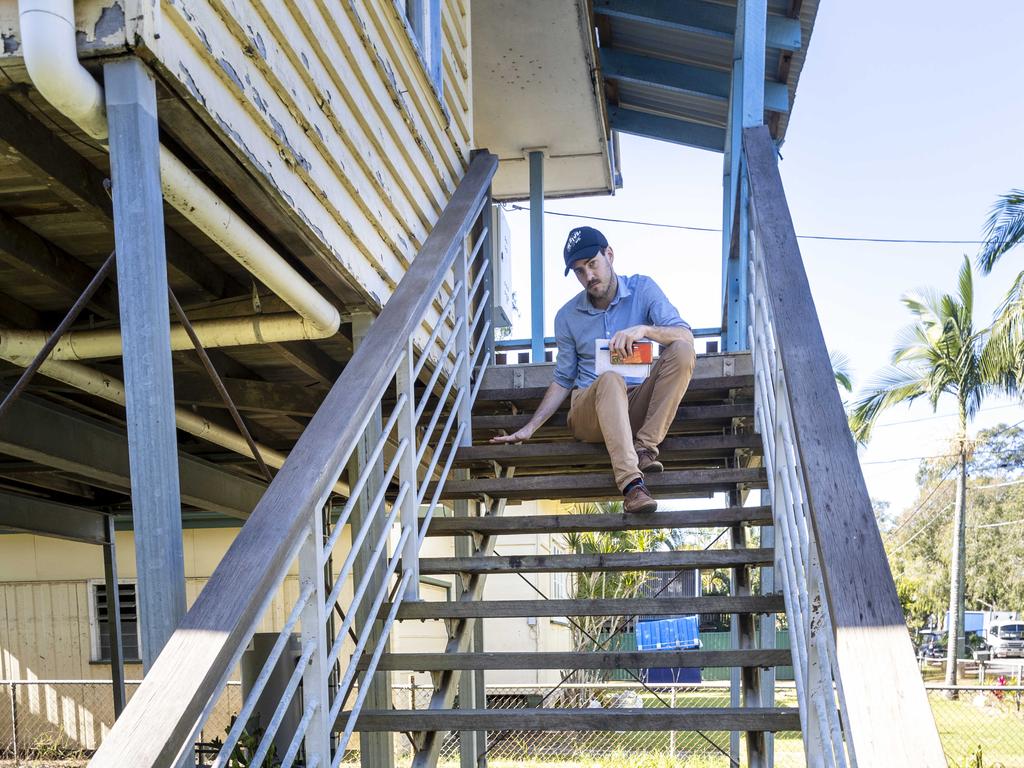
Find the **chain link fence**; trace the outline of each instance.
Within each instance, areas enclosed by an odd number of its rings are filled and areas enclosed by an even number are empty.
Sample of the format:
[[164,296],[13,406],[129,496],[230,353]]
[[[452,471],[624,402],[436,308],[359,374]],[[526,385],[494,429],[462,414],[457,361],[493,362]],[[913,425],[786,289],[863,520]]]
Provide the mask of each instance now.
[[[669,731],[665,732],[634,731],[594,732],[564,731],[492,731],[487,734],[487,762],[495,768],[526,766],[541,768],[611,768],[629,764],[639,768],[676,768],[729,768],[730,734],[726,732]],[[648,687],[632,682],[605,682],[589,684],[564,684],[551,694],[551,686],[523,685],[487,686],[486,695],[488,709],[553,708],[705,708],[730,706],[730,691],[727,683],[692,685],[652,685]],[[785,732],[775,735],[775,765],[779,768],[794,768],[805,765],[799,732]],[[395,709],[428,708],[433,689],[430,685],[395,685],[393,702]],[[439,765],[443,768],[458,768],[460,762],[458,733],[450,732],[443,740]],[[408,765],[411,754],[410,740],[401,735],[396,738],[397,765]],[[776,692],[776,706],[796,706],[794,688],[781,685]],[[358,763],[358,756],[352,753],[345,762]]]
[[[7,768],[31,760],[44,765],[82,766],[107,733],[114,719],[110,681],[87,680],[0,681],[0,766]],[[611,768],[629,764],[633,768],[730,768],[728,732],[552,732],[496,731],[487,733],[487,760],[491,768]],[[931,685],[927,692],[950,767],[1024,768],[1024,686],[973,686],[953,688]],[[651,686],[650,690],[632,682],[565,685],[549,697],[550,687],[531,685],[487,686],[487,707],[494,709],[513,709],[530,707],[601,708],[727,707],[731,698],[726,684]],[[230,682],[200,740],[207,743],[223,735],[241,704],[241,685]],[[786,731],[775,736],[775,765],[779,768],[805,766],[800,734]],[[397,709],[427,709],[433,689],[430,685],[394,685],[393,702]],[[450,732],[443,740],[440,768],[459,767],[459,734]],[[401,733],[395,737],[398,766],[408,765],[412,753],[409,739]],[[781,682],[776,689],[776,706],[796,706],[793,686]],[[345,762],[358,764],[358,752],[354,749]],[[129,698],[139,684],[133,681],[126,686]],[[878,695],[888,695],[882,682]],[[205,763],[200,749],[198,763]]]
[[[40,761],[47,765],[82,765],[101,742],[114,722],[112,683],[108,680],[37,680],[33,681],[0,681],[0,766],[19,765],[22,760]],[[200,738],[203,743],[225,735],[233,714],[238,712],[241,704],[241,688],[238,682],[229,682]],[[141,681],[128,681],[126,685],[126,696],[130,699]]]

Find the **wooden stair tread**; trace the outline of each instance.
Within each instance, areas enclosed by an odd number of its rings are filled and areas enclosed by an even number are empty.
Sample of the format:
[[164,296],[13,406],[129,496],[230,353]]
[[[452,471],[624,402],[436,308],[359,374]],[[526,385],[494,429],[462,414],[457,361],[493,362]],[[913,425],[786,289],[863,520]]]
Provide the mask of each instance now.
[[[743,403],[684,405],[680,406],[670,428],[670,433],[695,427],[723,427],[731,423],[732,418],[753,418],[754,408],[752,401]],[[473,415],[473,428],[475,432],[498,432],[503,430],[511,433],[523,427],[531,418],[531,414],[524,414]],[[559,412],[552,416],[538,433],[559,432],[567,433],[566,412]]]
[[435,557],[421,558],[419,562],[421,575],[433,575],[460,573],[534,573],[596,571],[674,570],[688,568],[711,568],[747,565],[771,565],[774,561],[773,549],[740,548],[736,549],[688,550],[656,552],[570,554],[492,556],[488,557]]
[[[518,670],[577,669],[598,669],[607,670],[661,667],[743,667],[747,668],[789,666],[792,662],[791,650],[787,649],[745,649],[741,650],[685,650],[590,652],[501,652],[459,653],[387,653],[382,656],[377,667],[378,671]],[[368,659],[364,657],[360,662],[361,670],[367,667]]]
[[[751,389],[755,383],[753,375],[739,375],[737,376],[723,376],[697,377],[692,379],[683,400],[684,403],[710,393],[721,392],[726,393],[732,389]],[[516,404],[535,403],[539,402],[547,390],[547,386],[531,386],[527,387],[480,388],[475,403],[477,405],[511,402]]]
[[719,707],[711,708],[648,708],[640,709],[610,708],[574,709],[551,707],[543,708],[466,710],[454,709],[394,710],[365,710],[359,715],[356,728],[360,732],[381,731],[522,730],[535,731],[675,731],[698,730],[707,732],[736,731],[759,732],[792,731],[801,729],[798,710],[794,708]]
[[[482,495],[513,500],[554,499],[622,498],[610,472],[500,478],[481,478],[466,480],[448,480],[441,495],[442,499],[471,499]],[[740,483],[749,487],[766,487],[767,476],[764,468],[713,468],[669,471],[647,475],[646,482],[654,497],[675,497],[680,494],[730,490]],[[428,499],[434,494],[435,483],[431,483],[427,491]]]
[[[608,451],[603,444],[567,440],[556,442],[528,442],[514,445],[480,444],[458,450],[455,461],[456,466],[469,466],[475,463],[498,462],[504,465],[526,466],[561,465],[592,463],[609,464]],[[735,450],[746,450],[758,455],[762,452],[762,440],[757,434],[720,434],[668,437],[660,446],[660,458],[664,461],[707,458],[732,457]]]
[[425,535],[432,537],[472,534],[500,535],[638,530],[731,526],[736,524],[767,525],[772,524],[772,512],[769,506],[695,510],[667,510],[644,515],[608,514],[568,514],[496,517],[434,517]]
[[[785,609],[783,598],[779,595],[729,596],[728,595],[676,598],[600,599],[549,599],[462,601],[404,601],[397,611],[398,620],[467,618],[582,616],[640,616],[655,615],[668,616],[719,613],[782,613]],[[379,615],[384,619],[390,608],[390,604],[384,604]]]

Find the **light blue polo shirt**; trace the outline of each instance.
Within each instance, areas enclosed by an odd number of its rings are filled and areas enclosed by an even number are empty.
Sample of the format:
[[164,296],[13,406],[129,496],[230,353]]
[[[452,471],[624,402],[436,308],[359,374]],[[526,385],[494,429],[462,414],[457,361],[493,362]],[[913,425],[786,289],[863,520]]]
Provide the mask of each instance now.
[[[561,308],[556,315],[554,327],[558,353],[553,381],[568,389],[588,387],[595,379],[595,339],[610,338],[618,331],[637,325],[690,328],[653,279],[645,275],[623,276],[619,275],[617,294],[606,310],[598,310],[591,304],[587,292],[583,291]],[[642,383],[641,378],[627,378],[626,383],[630,385]]]

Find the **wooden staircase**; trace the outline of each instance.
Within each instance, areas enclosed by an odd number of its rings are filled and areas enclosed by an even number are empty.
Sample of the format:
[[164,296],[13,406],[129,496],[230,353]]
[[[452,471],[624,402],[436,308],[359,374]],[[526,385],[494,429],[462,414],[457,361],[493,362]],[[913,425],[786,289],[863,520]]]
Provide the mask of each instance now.
[[[758,705],[760,671],[793,663],[789,650],[756,647],[750,642],[759,616],[774,626],[775,615],[786,611],[779,593],[684,597],[661,596],[626,599],[481,599],[487,574],[572,573],[603,571],[671,571],[729,568],[741,573],[735,584],[749,584],[752,569],[773,567],[774,548],[744,546],[744,531],[773,523],[769,506],[742,506],[750,491],[767,488],[760,437],[753,433],[753,374],[749,353],[699,356],[695,375],[659,456],[666,470],[646,478],[662,509],[651,515],[579,514],[504,516],[505,501],[550,500],[620,500],[604,445],[578,443],[567,433],[565,407],[526,445],[489,445],[486,440],[500,430],[513,431],[524,423],[542,395],[551,366],[508,366],[489,370],[477,398],[472,419],[474,445],[459,449],[454,464],[463,471],[446,481],[441,498],[461,505],[462,515],[434,518],[424,535],[457,539],[463,553],[454,557],[421,557],[419,565],[422,576],[453,576],[463,586],[459,598],[447,602],[405,601],[397,608],[398,621],[445,621],[449,640],[445,648],[434,653],[388,653],[381,656],[377,671],[432,672],[436,687],[428,709],[361,711],[356,728],[363,733],[386,731],[411,733],[415,749],[414,766],[435,766],[442,738],[448,731],[732,731],[763,741],[766,732],[801,730],[797,709]],[[671,666],[730,667],[745,670],[744,706],[706,708],[581,709],[556,706],[491,710],[481,699],[475,707],[454,706],[461,673],[495,670],[628,670]],[[712,651],[492,652],[486,652],[469,641],[479,620],[505,617],[670,616],[714,613],[735,615],[745,629],[743,647]],[[629,553],[500,555],[500,536],[698,528],[730,530],[727,548]],[[669,500],[690,497],[708,498],[705,508],[685,511]],[[477,755],[462,764],[486,765],[486,746],[476,744]],[[713,497],[721,492],[733,504],[714,508]]]

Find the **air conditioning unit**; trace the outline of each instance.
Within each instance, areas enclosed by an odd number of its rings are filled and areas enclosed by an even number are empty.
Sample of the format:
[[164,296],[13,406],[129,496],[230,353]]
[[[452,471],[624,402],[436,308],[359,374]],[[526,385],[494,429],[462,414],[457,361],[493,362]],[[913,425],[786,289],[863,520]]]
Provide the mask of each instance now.
[[491,227],[493,251],[492,256],[492,274],[493,278],[492,293],[494,300],[493,325],[496,330],[511,327],[512,323],[514,301],[511,279],[511,232],[504,212],[499,205],[493,205],[492,210]]

